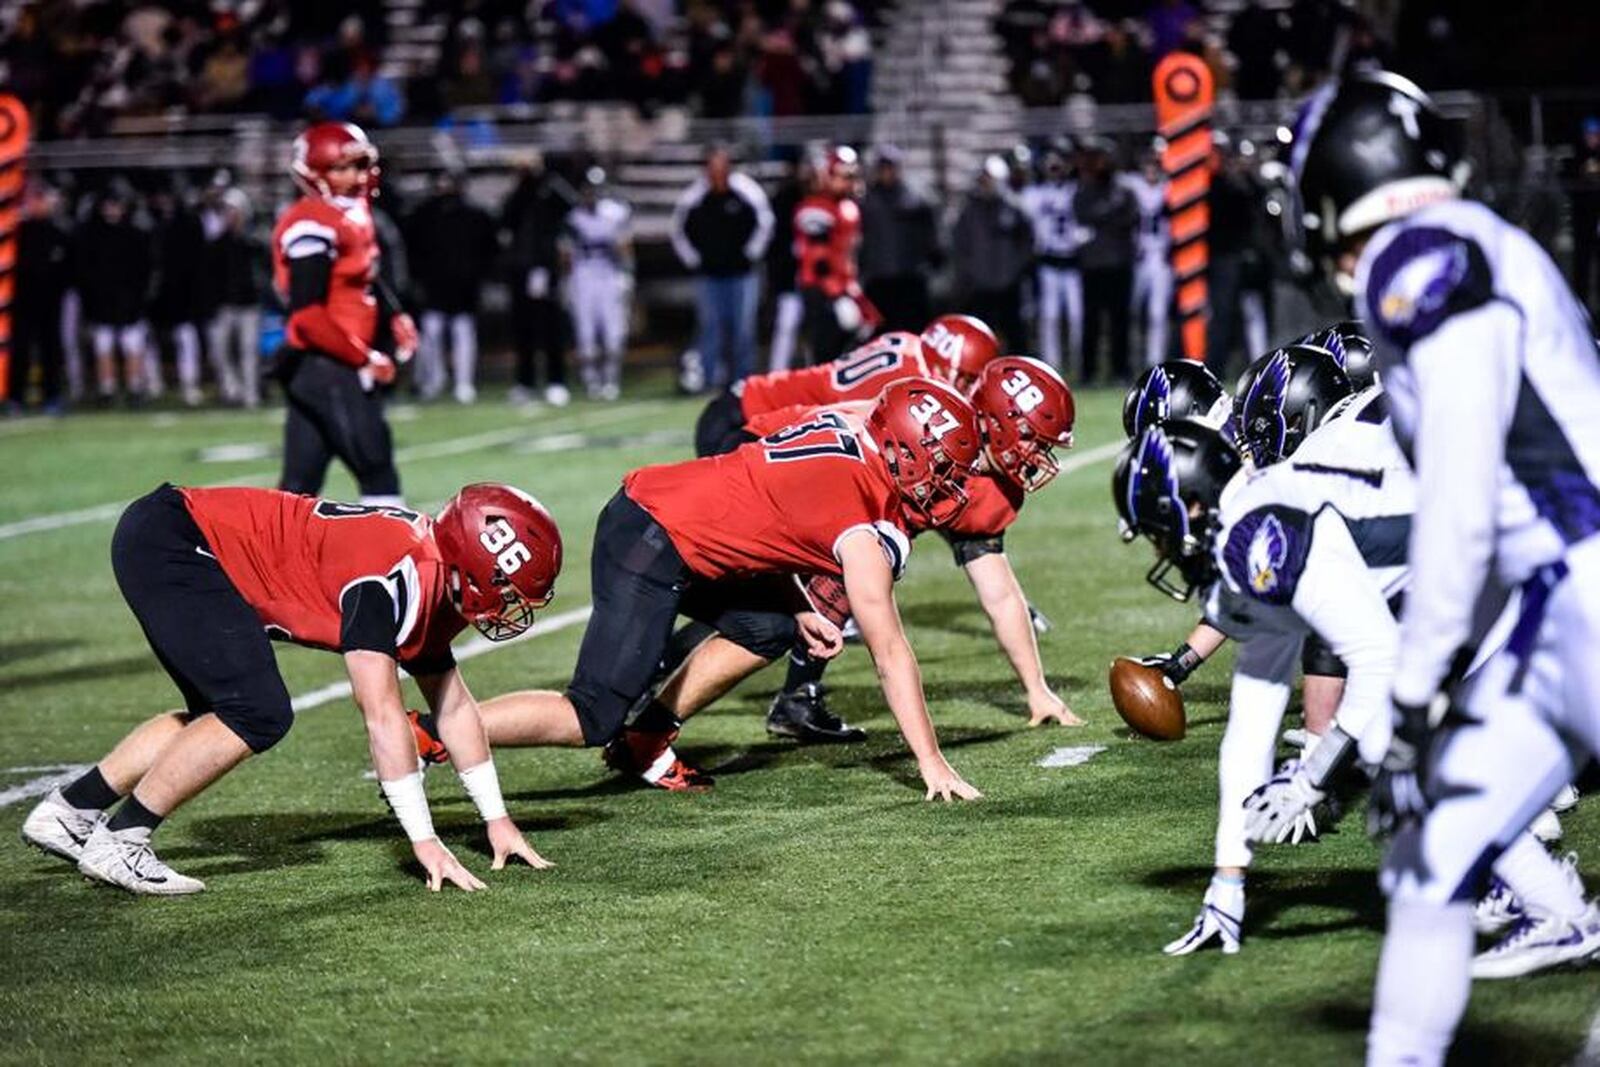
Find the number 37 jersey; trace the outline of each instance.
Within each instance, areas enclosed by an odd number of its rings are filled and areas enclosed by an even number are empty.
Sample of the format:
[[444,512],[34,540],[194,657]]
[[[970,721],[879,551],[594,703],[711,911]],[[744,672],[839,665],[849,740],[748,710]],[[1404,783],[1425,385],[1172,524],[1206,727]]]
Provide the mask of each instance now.
[[910,332],[893,332],[876,338],[827,364],[748,377],[739,386],[741,408],[746,420],[783,408],[794,406],[817,407],[848,401],[874,399],[891,382],[905,378],[930,376],[923,358],[921,337]]
[[347,504],[265,489],[243,488],[181,488],[188,509],[221,568],[273,636],[315,648],[336,651],[341,647],[341,597],[348,586],[369,579],[381,582],[395,603],[395,644],[400,662],[448,658],[449,643],[466,625],[449,601],[445,568],[433,538],[431,517],[401,508]]
[[624,480],[625,492],[662,525],[692,573],[707,580],[775,573],[842,574],[837,548],[844,535],[863,528],[876,536],[897,578],[910,552],[898,494],[874,442],[840,413],[824,411],[726,454],[632,471]]

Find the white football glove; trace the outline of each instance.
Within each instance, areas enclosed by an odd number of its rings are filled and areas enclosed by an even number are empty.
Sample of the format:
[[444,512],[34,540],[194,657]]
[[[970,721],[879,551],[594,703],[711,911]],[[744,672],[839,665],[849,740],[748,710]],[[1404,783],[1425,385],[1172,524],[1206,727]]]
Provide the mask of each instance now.
[[1242,926],[1245,913],[1244,885],[1242,879],[1233,879],[1220,875],[1214,875],[1205,895],[1202,907],[1190,931],[1183,936],[1167,944],[1162,951],[1169,956],[1179,956],[1191,954],[1216,938],[1223,954],[1236,954],[1240,950]]
[[1316,839],[1318,835],[1314,807],[1326,798],[1326,793],[1313,784],[1306,768],[1299,760],[1290,760],[1283,765],[1274,777],[1251,793],[1243,803],[1246,812],[1245,831],[1247,841],[1263,843],[1297,845],[1303,841]]

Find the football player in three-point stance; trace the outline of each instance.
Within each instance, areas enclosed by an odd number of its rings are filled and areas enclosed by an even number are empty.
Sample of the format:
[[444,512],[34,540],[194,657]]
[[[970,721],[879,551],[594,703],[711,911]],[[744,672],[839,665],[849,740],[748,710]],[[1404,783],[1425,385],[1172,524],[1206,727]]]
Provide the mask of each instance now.
[[[1387,72],[1365,72],[1330,82],[1304,105],[1290,137],[1290,160],[1311,257],[1355,299],[1356,311],[1371,333],[1397,440],[1416,472],[1418,498],[1411,536],[1411,575],[1393,684],[1394,738],[1373,791],[1372,824],[1394,832],[1381,877],[1390,901],[1368,1044],[1368,1063],[1429,1065],[1442,1062],[1468,1001],[1474,902],[1490,866],[1600,746],[1600,452],[1600,365],[1589,319],[1550,257],[1529,236],[1484,207],[1460,199],[1466,171],[1447,122],[1415,84]],[[1521,590],[1512,636],[1464,687],[1459,672],[1481,617],[1510,590]],[[1530,948],[1558,948],[1552,931],[1532,936]]]
[[980,457],[981,432],[970,404],[950,386],[917,378],[889,384],[861,428],[827,413],[718,456],[634,470],[600,515],[590,572],[594,607],[566,693],[531,691],[504,695],[484,703],[484,723],[495,746],[608,745],[611,760],[666,788],[689,789],[709,783],[678,760],[670,747],[683,715],[713,698],[694,678],[673,678],[675,699],[646,698],[680,612],[710,625],[726,638],[735,681],[787,652],[798,639],[824,658],[842,649],[840,629],[812,609],[791,575],[816,572],[842,580],[882,683],[885,698],[918,762],[929,799],[979,796],[943,758],[927,710],[916,660],[903,631],[892,588],[911,549],[906,531],[912,520],[943,527],[969,503],[965,485]]
[[187,709],[151,718],[130,733],[88,773],[42,800],[23,823],[24,840],[70,860],[89,877],[141,894],[177,895],[202,891],[203,882],[174,871],[152,851],[151,834],[166,817],[246,758],[275,746],[293,722],[291,703],[269,642],[274,638],[343,654],[381,785],[435,891],[446,881],[468,890],[484,885],[436,838],[397,675],[403,666],[434,710],[461,779],[486,823],[496,870],[511,856],[546,867],[507,815],[477,707],[451,657],[450,641],[470,623],[494,640],[521,634],[551,596],[562,558],[557,526],[536,500],[506,485],[478,484],[462,489],[435,519],[394,506],[354,505],[252,488],[194,489],[165,485],[128,506],[113,536],[112,563],[120,589],[158,659],[181,691]]
[[[273,283],[287,307],[286,344],[277,366],[287,399],[281,490],[312,495],[320,493],[329,463],[336,457],[346,464],[358,483],[363,503],[401,504],[400,485],[379,387],[394,381],[396,360],[407,361],[416,349],[418,331],[393,295],[377,282],[378,247],[369,201],[377,192],[378,152],[360,128],[346,123],[324,122],[310,127],[294,139],[291,172],[303,194],[278,220],[273,236]],[[394,359],[374,347],[383,331],[393,339]]]
[[[1185,955],[1217,939],[1226,954],[1239,951],[1245,907],[1244,874],[1252,858],[1251,842],[1299,841],[1337,774],[1361,755],[1369,765],[1381,757],[1389,739],[1385,696],[1393,676],[1398,633],[1393,611],[1407,582],[1406,543],[1414,497],[1410,474],[1386,429],[1383,394],[1372,389],[1354,398],[1300,446],[1294,461],[1251,471],[1215,429],[1181,419],[1148,430],[1128,447],[1112,486],[1125,525],[1152,540],[1189,589],[1204,588],[1208,621],[1239,641],[1227,726],[1220,750],[1216,871],[1192,929],[1164,949],[1170,955]],[[1304,642],[1314,634],[1346,670],[1333,721],[1321,736],[1310,736],[1303,757],[1272,775],[1273,752]],[[1499,859],[1496,869],[1532,913],[1552,920],[1591,913],[1575,874],[1553,859],[1531,835],[1524,834]],[[1483,977],[1525,973],[1556,961],[1529,954],[1514,936],[1482,956]],[[1569,959],[1600,949],[1600,912],[1594,912],[1596,931],[1586,938],[1581,917],[1571,927],[1581,933]]]

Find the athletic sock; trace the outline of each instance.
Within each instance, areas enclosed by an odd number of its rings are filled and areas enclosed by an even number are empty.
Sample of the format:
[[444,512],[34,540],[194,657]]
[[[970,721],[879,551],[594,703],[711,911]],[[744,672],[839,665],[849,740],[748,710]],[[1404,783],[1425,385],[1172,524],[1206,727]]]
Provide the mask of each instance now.
[[113,832],[136,828],[140,828],[152,831],[160,825],[164,817],[149,810],[131,793],[113,815],[107,824],[107,828]]
[[795,652],[790,655],[783,691],[787,693],[797,692],[803,685],[820,682],[826,670],[828,661],[815,658],[802,652]]
[[652,699],[629,726],[629,729],[646,733],[666,734],[675,732],[681,728],[682,722],[663,705],[656,700]]
[[1466,1008],[1470,991],[1470,967],[1474,946],[1471,904],[1459,903],[1440,905],[1391,900],[1388,910],[1387,930],[1379,965],[1368,1043],[1368,1067],[1406,1064],[1412,1067],[1434,1067],[1442,1063],[1456,1028]]
[[1514,894],[1519,902],[1530,912],[1562,919],[1573,920],[1583,915],[1588,907],[1581,882],[1568,867],[1552,855],[1530,833],[1522,833],[1495,863],[1495,872]]
[[104,810],[116,803],[120,796],[108,783],[96,765],[62,790],[63,799],[72,807],[82,810]]

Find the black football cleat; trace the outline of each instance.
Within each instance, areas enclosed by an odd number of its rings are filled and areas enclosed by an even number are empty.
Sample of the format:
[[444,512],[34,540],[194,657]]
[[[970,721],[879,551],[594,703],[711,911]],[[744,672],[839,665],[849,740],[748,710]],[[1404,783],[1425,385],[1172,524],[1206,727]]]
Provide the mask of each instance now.
[[807,682],[791,692],[780,692],[770,708],[766,723],[768,733],[773,736],[791,738],[803,743],[856,743],[866,740],[866,731],[843,722],[827,708],[825,691],[819,683]]

